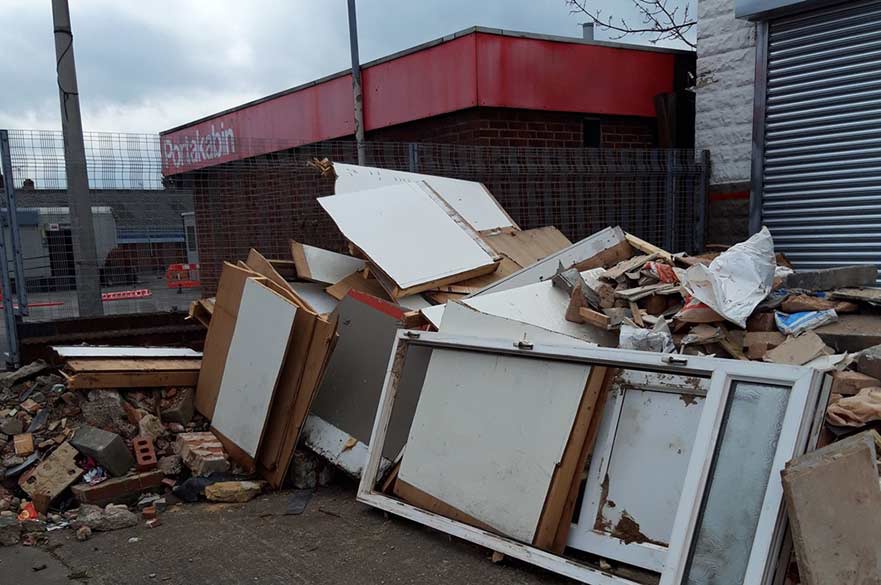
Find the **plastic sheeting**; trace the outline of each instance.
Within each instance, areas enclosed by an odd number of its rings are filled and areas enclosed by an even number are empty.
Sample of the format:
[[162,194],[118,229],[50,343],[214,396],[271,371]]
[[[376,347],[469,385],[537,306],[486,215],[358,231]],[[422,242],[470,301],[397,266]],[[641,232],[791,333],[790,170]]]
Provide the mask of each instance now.
[[741,327],[746,327],[746,321],[758,304],[764,300],[771,290],[776,266],[773,242],[770,232],[764,226],[761,231],[745,241],[734,246],[713,260],[708,267],[700,264],[690,267],[685,273],[685,285],[692,295],[714,310],[727,320]]

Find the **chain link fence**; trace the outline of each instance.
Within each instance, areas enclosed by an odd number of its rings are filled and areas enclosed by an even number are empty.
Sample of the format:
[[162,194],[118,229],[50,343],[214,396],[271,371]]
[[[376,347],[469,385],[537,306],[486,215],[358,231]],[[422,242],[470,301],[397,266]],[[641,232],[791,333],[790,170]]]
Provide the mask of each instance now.
[[[315,199],[333,193],[334,181],[306,163],[315,158],[355,164],[358,152],[353,141],[329,141],[219,164],[180,174],[163,175],[161,138],[156,135],[86,133],[85,141],[98,269],[105,315],[184,310],[193,299],[214,294],[223,260],[244,259],[252,246],[270,257],[288,259],[290,239],[343,251],[343,238]],[[366,146],[367,165],[483,182],[517,224],[524,229],[554,225],[574,242],[612,224],[672,251],[702,249],[708,167],[706,153],[684,150],[649,150],[503,147],[450,144],[368,142]],[[66,182],[61,132],[9,130],[9,169],[15,189],[15,215],[8,213],[7,197],[3,198],[3,221],[11,287],[27,286],[28,307],[20,316],[26,321],[47,321],[78,316],[75,285],[77,265]],[[237,140],[236,153],[267,151],[265,142]],[[16,251],[11,240],[11,221],[17,222],[21,245]],[[14,270],[16,254],[21,261],[23,275]]]

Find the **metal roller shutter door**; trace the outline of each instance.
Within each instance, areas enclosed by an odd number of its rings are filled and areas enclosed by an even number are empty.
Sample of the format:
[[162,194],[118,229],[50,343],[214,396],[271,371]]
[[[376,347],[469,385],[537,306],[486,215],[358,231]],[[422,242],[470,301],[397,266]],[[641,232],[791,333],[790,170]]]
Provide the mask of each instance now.
[[763,221],[772,232],[776,245],[800,270],[864,263],[881,264],[881,0],[855,2],[770,21],[769,26],[762,211]]

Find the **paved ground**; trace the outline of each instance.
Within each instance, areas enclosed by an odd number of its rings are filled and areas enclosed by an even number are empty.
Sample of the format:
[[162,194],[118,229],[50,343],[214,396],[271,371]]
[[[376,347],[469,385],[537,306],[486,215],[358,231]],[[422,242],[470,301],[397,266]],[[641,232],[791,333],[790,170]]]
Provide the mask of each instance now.
[[[352,488],[332,487],[318,491],[302,516],[284,516],[287,494],[273,494],[243,505],[198,504],[174,506],[161,516],[163,525],[153,530],[142,527],[95,535],[85,543],[77,542],[71,530],[53,532],[47,550],[21,547],[0,548],[0,585],[154,585],[325,584],[329,585],[397,583],[442,584],[470,583],[497,584],[569,583],[551,574],[512,560],[493,565],[486,550],[398,518],[386,518],[384,514],[355,502]],[[46,565],[45,569],[35,572],[32,568]]]

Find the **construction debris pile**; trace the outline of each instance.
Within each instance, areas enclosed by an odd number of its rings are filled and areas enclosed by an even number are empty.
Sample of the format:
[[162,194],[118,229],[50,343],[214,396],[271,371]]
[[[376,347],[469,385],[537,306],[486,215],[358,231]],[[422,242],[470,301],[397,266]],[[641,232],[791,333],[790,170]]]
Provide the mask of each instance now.
[[317,161],[311,164],[336,180],[336,194],[317,200],[349,242],[348,255],[292,241],[289,258],[268,259],[257,250],[224,265],[215,298],[194,302],[190,315],[208,327],[203,349],[58,347],[60,373],[43,363],[32,364],[1,379],[4,491],[0,493],[0,543],[35,542],[43,532],[69,526],[81,536],[145,522],[157,527],[164,508],[180,501],[245,502],[266,489],[318,487],[339,474],[359,480],[358,501],[491,549],[495,560],[510,556],[587,583],[609,584],[701,582],[742,583],[847,583],[867,567],[881,567],[880,438],[870,429],[881,425],[881,292],[871,265],[797,272],[775,252],[767,230],[721,253],[693,256],[668,252],[612,226],[574,244],[552,226],[522,231],[480,183]]

